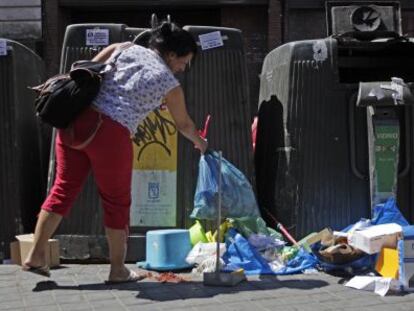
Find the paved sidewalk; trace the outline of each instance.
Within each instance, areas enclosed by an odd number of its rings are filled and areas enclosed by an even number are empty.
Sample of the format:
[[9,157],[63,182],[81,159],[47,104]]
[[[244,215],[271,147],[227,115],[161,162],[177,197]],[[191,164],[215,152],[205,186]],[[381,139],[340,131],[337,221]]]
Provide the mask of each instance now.
[[414,294],[395,294],[381,297],[371,292],[354,290],[341,285],[345,280],[322,273],[305,275],[249,277],[249,281],[232,288],[203,286],[201,279],[189,274],[180,274],[191,281],[177,284],[167,283],[160,283],[154,279],[147,279],[137,283],[107,285],[103,283],[108,273],[108,265],[65,265],[60,269],[52,270],[52,277],[49,279],[26,272],[22,272],[19,266],[9,265],[0,265],[0,310],[27,310],[34,311],[71,310],[126,310],[155,311],[160,310],[227,311],[232,310],[245,311],[281,310],[285,311],[296,310],[370,310],[374,311],[389,310],[395,311],[406,310],[414,311]]

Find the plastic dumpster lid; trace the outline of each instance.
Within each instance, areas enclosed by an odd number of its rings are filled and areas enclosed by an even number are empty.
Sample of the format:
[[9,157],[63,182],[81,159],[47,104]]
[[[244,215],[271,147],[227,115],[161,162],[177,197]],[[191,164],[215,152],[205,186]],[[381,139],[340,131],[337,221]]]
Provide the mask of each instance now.
[[[402,79],[398,78],[392,78],[392,81],[386,82],[382,82],[378,81],[374,82],[360,82],[359,87],[358,96],[356,104],[358,107],[377,106],[413,105],[414,103],[414,99],[410,86],[405,83]],[[411,87],[413,87],[412,83]]]

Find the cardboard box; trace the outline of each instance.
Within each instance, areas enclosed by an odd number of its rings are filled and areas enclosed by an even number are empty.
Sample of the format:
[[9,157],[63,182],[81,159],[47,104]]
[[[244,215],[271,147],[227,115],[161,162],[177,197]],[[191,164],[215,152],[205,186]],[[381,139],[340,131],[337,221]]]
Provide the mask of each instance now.
[[[29,252],[32,247],[34,235],[32,234],[28,234],[24,235],[20,235],[16,236],[17,241],[11,242],[10,244],[11,260],[13,264],[22,265],[23,261],[26,259]],[[52,267],[59,266],[60,262],[59,247],[59,241],[55,239],[49,239],[48,244],[46,255],[46,264]]]
[[349,244],[369,254],[379,253],[383,247],[392,248],[397,248],[397,242],[398,238],[401,234],[402,228],[400,225],[393,223],[389,224],[374,225],[363,230],[355,231],[349,238]]
[[301,246],[307,251],[310,253],[311,251],[312,253],[311,246],[314,244],[321,241],[322,240],[333,238],[332,235],[332,231],[330,228],[326,228],[321,231],[317,233],[313,232],[301,239],[298,243]]

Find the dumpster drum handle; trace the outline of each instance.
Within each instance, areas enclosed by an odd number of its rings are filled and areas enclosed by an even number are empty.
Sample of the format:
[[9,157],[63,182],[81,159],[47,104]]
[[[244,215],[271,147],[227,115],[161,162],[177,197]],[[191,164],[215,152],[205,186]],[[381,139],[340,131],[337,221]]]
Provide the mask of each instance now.
[[367,176],[362,173],[358,168],[356,162],[356,153],[355,132],[355,125],[354,116],[355,118],[354,109],[354,105],[356,101],[356,93],[355,93],[351,96],[349,104],[349,121],[350,153],[350,162],[352,171],[355,176],[361,179],[367,179]]

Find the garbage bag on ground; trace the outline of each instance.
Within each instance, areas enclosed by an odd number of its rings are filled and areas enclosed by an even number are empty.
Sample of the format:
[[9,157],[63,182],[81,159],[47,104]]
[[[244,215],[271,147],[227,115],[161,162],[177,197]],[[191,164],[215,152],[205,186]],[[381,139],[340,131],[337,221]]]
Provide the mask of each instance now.
[[[232,226],[228,220],[225,220],[222,224],[221,223],[219,228],[220,232],[220,241],[218,242],[224,242],[224,239],[225,235],[229,229]],[[217,240],[218,233],[216,229],[212,235],[213,241],[214,242],[218,241]]]
[[[209,257],[202,261],[200,264],[193,268],[192,273],[197,274],[208,273],[215,272],[216,270],[216,260],[217,260],[216,256],[211,256],[213,257]],[[219,267],[220,271],[221,269],[224,265],[225,264],[222,258],[219,258]]]
[[[217,244],[215,243],[204,243],[198,242],[192,249],[188,254],[186,258],[186,262],[190,264],[195,264],[199,265],[200,264],[205,260],[212,257],[216,258]],[[220,243],[219,249],[220,253],[220,257],[224,255],[226,251],[226,248],[225,243]]]
[[402,227],[410,225],[408,222],[401,213],[397,206],[395,198],[391,197],[384,203],[381,203],[376,205],[374,209],[374,216],[371,222],[373,226],[374,225],[393,223],[399,224]]
[[[194,246],[198,242],[207,243],[212,242],[216,242],[218,234],[217,230],[216,229],[213,233],[211,230],[206,232],[203,227],[199,220],[196,220],[196,223],[192,226],[191,226],[189,230],[190,232],[190,238],[193,245]],[[221,225],[220,223],[220,241],[218,242],[224,242],[224,237],[228,229],[232,226],[230,222],[226,219]]]
[[[246,238],[249,238],[251,234],[260,234],[270,236],[275,232],[270,230],[266,225],[265,221],[260,217],[240,217],[238,218],[233,218],[229,219],[229,220],[234,228]],[[283,238],[279,233],[281,239]]]
[[313,254],[309,253],[302,248],[300,248],[297,254],[283,266],[278,269],[274,269],[274,274],[281,275],[301,273],[305,270],[311,269],[316,267],[318,262],[317,258]]
[[286,243],[283,241],[274,238],[270,236],[268,236],[261,234],[256,234],[254,233],[249,236],[248,241],[255,248],[260,251],[265,250],[271,248],[280,249],[284,248],[283,247]]
[[224,270],[228,271],[232,271],[243,268],[247,275],[268,274],[278,275],[299,273],[306,269],[315,268],[317,261],[313,254],[308,254],[301,249],[293,259],[284,264],[279,261],[276,267],[270,263],[239,233],[234,229],[230,229],[226,237],[226,245],[227,251],[223,258],[223,259],[226,264]]
[[226,263],[225,270],[233,271],[238,269],[243,268],[247,275],[258,274],[274,274],[270,267],[267,261],[262,257],[258,251],[253,248],[243,236],[234,229],[230,229],[226,237],[226,245],[227,251],[223,258],[224,262]]
[[[329,262],[320,255],[319,251],[321,248],[321,243],[317,243],[312,247],[313,253],[318,257],[318,267],[327,272],[345,272],[352,275],[365,273],[373,269],[375,264],[377,255],[369,255],[364,253],[355,259],[345,263],[341,263],[341,264]],[[374,209],[374,216],[372,220],[362,219],[356,223],[348,226],[341,232],[349,232],[356,229],[366,228],[373,225],[392,223],[396,223],[402,226],[410,225],[398,209],[396,202],[394,198],[390,198],[384,203],[377,204]]]
[[250,245],[256,249],[266,261],[270,262],[277,261],[283,262],[282,258],[282,253],[286,243],[282,240],[280,240],[271,236],[260,234],[253,233],[247,239]]
[[195,224],[190,227],[189,230],[190,238],[192,246],[196,245],[198,242],[207,243],[208,241],[207,236],[206,238],[206,233],[201,223],[197,220],[196,220]]
[[[222,217],[260,216],[260,214],[252,187],[246,177],[226,159],[222,158],[222,200],[221,213]],[[213,151],[209,151],[200,157],[199,168],[199,172],[194,200],[194,208],[190,216],[192,218],[213,220],[217,219],[218,195],[219,169],[219,156],[217,152]]]

